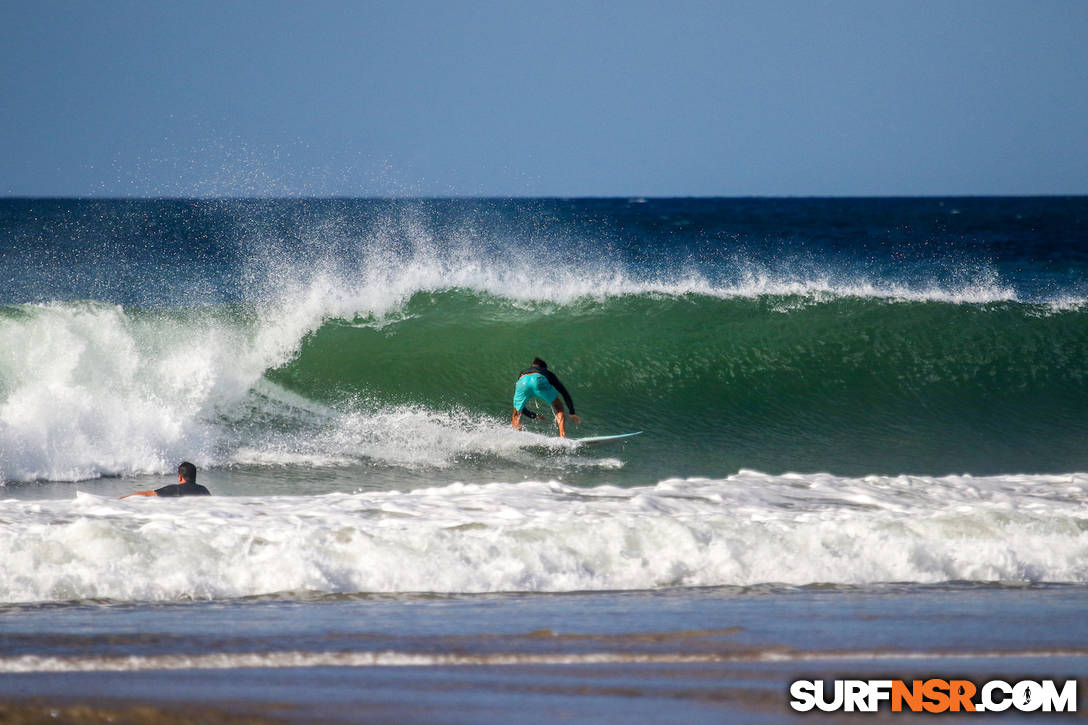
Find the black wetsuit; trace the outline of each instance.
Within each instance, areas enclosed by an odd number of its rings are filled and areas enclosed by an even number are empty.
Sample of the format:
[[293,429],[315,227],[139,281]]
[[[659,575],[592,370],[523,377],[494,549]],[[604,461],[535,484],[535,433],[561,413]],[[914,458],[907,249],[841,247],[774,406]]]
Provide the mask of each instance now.
[[194,482],[189,482],[182,484],[173,484],[165,486],[155,490],[157,496],[162,497],[175,497],[199,495],[210,495],[210,491],[205,487]]
[[[567,411],[573,416],[575,413],[574,405],[569,393],[557,376],[546,368],[542,368],[537,366],[532,366],[518,374],[518,379],[526,375],[535,374],[543,375],[548,381],[562,396],[566,404]],[[520,412],[528,418],[533,419],[539,417],[525,406]]]

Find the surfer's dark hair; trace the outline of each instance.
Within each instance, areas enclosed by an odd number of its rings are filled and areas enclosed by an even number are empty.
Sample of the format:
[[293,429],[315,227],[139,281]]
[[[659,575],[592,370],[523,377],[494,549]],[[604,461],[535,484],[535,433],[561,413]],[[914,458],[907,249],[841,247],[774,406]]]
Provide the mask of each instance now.
[[536,357],[532,362],[532,366],[543,368],[547,368],[547,363],[538,357]]
[[178,473],[184,482],[189,483],[195,483],[196,479],[196,468],[194,464],[186,461],[181,463],[178,467]]

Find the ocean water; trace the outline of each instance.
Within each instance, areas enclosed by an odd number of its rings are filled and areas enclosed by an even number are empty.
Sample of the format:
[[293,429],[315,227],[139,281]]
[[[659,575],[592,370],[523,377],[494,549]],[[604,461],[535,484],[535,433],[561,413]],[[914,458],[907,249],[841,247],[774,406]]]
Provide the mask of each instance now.
[[[783,677],[835,661],[855,672],[969,664],[973,671],[1088,675],[1088,628],[1074,615],[1088,600],[1088,201],[1079,198],[482,200],[0,200],[0,608],[0,693],[126,698],[123,682],[189,671],[189,687],[153,688],[159,698],[313,705],[325,692],[329,718],[351,718],[360,683],[385,687],[366,704],[393,720],[505,721],[533,698],[541,722],[563,709],[597,721],[623,721],[646,700],[656,721],[716,718],[739,707],[744,721],[788,718]],[[559,438],[547,414],[517,433],[509,424],[514,380],[534,356],[544,357],[570,390],[583,424],[571,426],[572,437],[644,430],[627,443],[590,449]],[[193,460],[214,497],[172,501],[118,496],[169,483],[180,460]],[[559,681],[588,671],[602,683],[590,692]],[[412,691],[433,686],[433,704],[411,711]],[[261,685],[288,669],[297,687]]]

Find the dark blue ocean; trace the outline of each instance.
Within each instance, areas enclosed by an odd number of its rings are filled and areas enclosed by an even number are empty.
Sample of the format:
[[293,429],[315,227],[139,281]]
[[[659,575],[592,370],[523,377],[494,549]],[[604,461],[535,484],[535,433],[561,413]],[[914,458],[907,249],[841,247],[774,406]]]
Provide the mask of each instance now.
[[[626,722],[644,710],[659,722],[783,720],[787,677],[821,672],[1086,674],[1088,630],[1077,617],[1088,595],[1088,197],[871,199],[388,199],[0,200],[0,674],[0,696],[93,697],[128,703],[127,682],[154,689],[183,671],[189,684],[151,698],[160,704],[244,702],[266,714],[276,703],[347,721],[364,706],[380,721],[506,722],[531,701],[536,722],[569,712],[581,720]],[[581,419],[571,438],[642,431],[627,443],[591,448],[559,437],[544,405],[522,433],[509,425],[514,380],[538,355],[568,386]],[[192,460],[213,497],[172,501],[118,496],[168,484],[180,460]]]

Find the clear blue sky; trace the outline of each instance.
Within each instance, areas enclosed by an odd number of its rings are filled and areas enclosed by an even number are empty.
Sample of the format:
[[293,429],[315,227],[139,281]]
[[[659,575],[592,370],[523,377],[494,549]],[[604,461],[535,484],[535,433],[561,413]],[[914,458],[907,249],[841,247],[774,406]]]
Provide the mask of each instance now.
[[1019,194],[1088,194],[1088,3],[1081,0],[824,0],[713,2],[614,0],[609,2],[273,1],[28,0],[0,5],[0,196],[123,196],[256,195],[719,196]]

